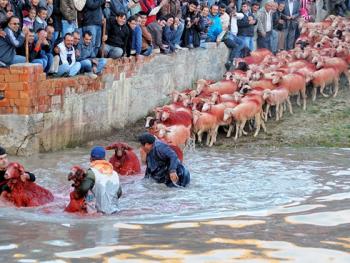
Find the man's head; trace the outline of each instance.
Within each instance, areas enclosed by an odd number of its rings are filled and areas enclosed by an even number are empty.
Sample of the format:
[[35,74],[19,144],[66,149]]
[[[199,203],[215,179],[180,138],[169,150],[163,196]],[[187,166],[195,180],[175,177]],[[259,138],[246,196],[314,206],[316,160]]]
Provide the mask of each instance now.
[[280,2],[278,5],[278,11],[282,12],[284,10],[285,6],[285,2]]
[[137,14],[139,15],[141,19],[141,23],[139,23],[143,26],[145,26],[145,25],[147,21],[147,13],[143,11],[141,11]]
[[28,17],[33,20],[33,18],[34,20],[37,14],[37,12],[36,8],[31,8],[29,11]]
[[47,9],[45,7],[41,7],[38,9],[38,13],[37,16],[43,20],[46,20],[48,13]]
[[67,48],[71,48],[73,45],[73,37],[71,33],[67,33],[64,37],[64,43]]
[[4,9],[5,9],[8,4],[8,0],[0,0],[0,7]]
[[126,14],[121,12],[118,12],[116,15],[116,20],[118,24],[118,25],[122,26],[125,25],[126,21]]
[[130,16],[127,21],[129,28],[131,28],[131,30],[135,30],[135,29],[137,25],[137,20],[136,16]]
[[174,23],[174,17],[173,16],[169,14],[170,15],[166,15],[165,17],[166,21],[166,25],[169,27],[171,27]]
[[226,5],[222,3],[223,4],[220,4],[219,10],[221,15],[224,15],[226,11]]
[[30,44],[34,43],[35,35],[34,31],[31,29],[30,29],[27,36],[28,40],[29,45]]
[[166,24],[167,21],[165,17],[163,16],[159,18],[158,17],[157,23],[163,28]]
[[8,18],[7,24],[10,29],[15,32],[17,32],[19,30],[20,26],[20,22],[19,18],[15,16],[10,16],[12,17]]
[[2,147],[0,145],[0,170],[6,170],[6,169],[8,165],[8,161],[7,154],[6,150]]
[[192,13],[196,11],[198,6],[199,5],[197,1],[193,0],[191,0],[190,2],[189,0],[188,7],[189,7],[189,11]]
[[81,37],[79,32],[78,31],[74,31],[73,34],[73,45],[76,46],[79,44]]
[[96,146],[92,148],[90,155],[90,161],[100,160],[104,160],[106,155],[106,152],[104,147],[100,146]]
[[273,6],[273,1],[269,0],[265,3],[265,7],[264,5],[266,11],[268,12],[272,10]]
[[54,27],[50,25],[49,24],[46,28],[47,35],[47,39],[50,40],[54,39],[53,38],[54,32]]
[[210,11],[213,16],[216,16],[218,13],[219,9],[218,5],[214,4],[211,6],[211,7]]
[[91,31],[85,31],[83,35],[83,41],[85,46],[89,46],[92,40],[92,35]]
[[152,149],[153,145],[155,141],[155,137],[151,134],[147,132],[145,132],[138,137],[138,141],[139,141],[143,150],[147,153],[149,153]]
[[250,8],[249,2],[243,2],[241,8],[242,12],[245,13],[249,12],[249,6]]
[[257,2],[254,2],[252,5],[252,12],[255,13],[259,10],[260,6],[261,5]]
[[202,16],[207,17],[209,13],[209,7],[205,6],[204,8],[203,6],[202,12]]

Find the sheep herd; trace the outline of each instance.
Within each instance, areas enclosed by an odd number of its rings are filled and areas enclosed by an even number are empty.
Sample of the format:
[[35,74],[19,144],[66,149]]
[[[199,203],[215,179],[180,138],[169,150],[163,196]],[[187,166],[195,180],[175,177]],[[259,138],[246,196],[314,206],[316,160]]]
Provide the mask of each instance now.
[[[219,126],[223,126],[228,138],[235,128],[235,141],[244,134],[248,133],[250,126],[254,131],[254,137],[258,135],[261,128],[266,132],[265,122],[274,115],[276,121],[280,120],[288,106],[289,113],[293,115],[293,108],[290,98],[296,95],[296,104],[306,110],[307,104],[307,89],[310,89],[312,102],[316,100],[318,91],[323,97],[337,96],[340,78],[343,74],[350,81],[349,65],[350,61],[350,20],[342,17],[330,16],[322,22],[316,23],[300,22],[301,33],[293,50],[282,51],[274,55],[268,50],[261,49],[251,52],[250,56],[234,60],[236,69],[225,73],[222,80],[216,81],[201,79],[196,82],[196,88],[182,91],[172,91],[172,104],[154,108],[155,117],[147,117],[146,126],[157,138],[177,147],[182,148],[191,138],[201,143],[203,134],[206,133],[206,145],[211,146],[216,143]],[[331,87],[326,94],[325,87]]]

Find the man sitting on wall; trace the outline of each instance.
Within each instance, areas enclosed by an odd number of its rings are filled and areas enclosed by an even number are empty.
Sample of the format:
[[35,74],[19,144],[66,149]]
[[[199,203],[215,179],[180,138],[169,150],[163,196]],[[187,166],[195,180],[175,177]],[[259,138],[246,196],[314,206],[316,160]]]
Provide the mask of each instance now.
[[73,46],[73,38],[72,34],[68,33],[64,36],[64,39],[56,48],[59,53],[60,63],[57,74],[59,76],[74,76],[78,74],[82,65],[78,62],[76,62],[75,54],[75,50]]

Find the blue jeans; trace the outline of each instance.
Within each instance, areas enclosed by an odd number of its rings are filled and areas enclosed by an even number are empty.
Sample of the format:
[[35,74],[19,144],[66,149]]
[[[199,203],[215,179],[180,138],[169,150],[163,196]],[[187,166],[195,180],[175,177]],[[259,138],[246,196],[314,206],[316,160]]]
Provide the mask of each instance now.
[[78,74],[80,70],[81,66],[82,65],[78,62],[76,62],[71,66],[67,64],[63,64],[59,66],[57,74],[59,76],[63,76],[64,74],[68,74],[68,76],[74,76]]
[[62,18],[62,37],[64,37],[67,33],[71,33],[75,31],[78,27],[75,21],[70,22],[67,20],[63,20]]
[[15,55],[11,62],[10,61],[10,65],[15,64],[22,63],[26,63],[26,58],[23,56]]
[[45,71],[47,64],[47,59],[43,58],[37,58],[39,59],[35,59],[31,61],[31,63],[40,64],[42,65],[44,71]]
[[272,30],[270,41],[271,48],[273,53],[275,54],[277,53],[278,45],[278,31],[274,30]]
[[[90,31],[92,34],[92,45],[93,43],[94,51],[95,54],[96,56],[101,45],[101,38],[102,33],[101,26],[97,25],[91,25],[87,26],[84,26],[83,29],[83,33],[87,31]],[[82,37],[83,39],[83,34]]]
[[124,52],[123,53],[123,49],[119,47],[114,47],[107,44],[105,44],[105,48],[104,51],[106,55],[106,57],[115,59],[118,58],[122,57]]
[[244,1],[240,0],[237,0],[236,2],[236,6],[237,12],[240,12],[241,10],[242,2]]
[[[86,59],[82,61],[80,61],[81,67],[80,71],[81,73],[88,72],[92,72],[93,66],[93,65],[90,59]],[[101,59],[96,59],[98,62],[95,73],[97,74],[101,73],[105,66],[107,62],[107,60],[103,58],[99,58]]]
[[49,72],[50,69],[53,63],[53,56],[54,58],[53,54],[49,53],[47,53],[43,56],[46,57],[47,61],[47,65],[45,69],[44,70],[46,73]]
[[253,37],[245,36],[239,36],[240,39],[244,42],[245,46],[249,48],[251,52],[252,50],[253,52]]
[[141,53],[141,55],[146,56],[147,56],[151,55],[153,50],[152,46],[149,46],[146,50],[142,50]]
[[267,32],[265,37],[262,37],[262,36],[258,34],[257,43],[257,48],[266,48],[271,51],[271,40],[270,42],[271,36],[271,31]]
[[184,23],[181,22],[178,26],[178,27],[175,34],[174,43],[173,41],[174,45],[180,45],[181,41],[181,39],[184,29]]
[[241,51],[245,46],[244,42],[241,39],[234,35],[230,32],[226,33],[224,41],[223,41],[225,44],[230,50],[228,61],[231,62],[232,62],[234,58],[238,58],[241,57]]

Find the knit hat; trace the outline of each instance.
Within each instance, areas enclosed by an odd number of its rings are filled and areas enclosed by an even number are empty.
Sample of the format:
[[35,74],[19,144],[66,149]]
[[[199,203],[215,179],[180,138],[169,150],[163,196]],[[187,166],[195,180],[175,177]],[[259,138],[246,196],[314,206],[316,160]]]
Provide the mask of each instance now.
[[147,144],[145,143],[152,144],[155,142],[155,136],[154,136],[151,134],[147,132],[146,132],[142,134],[138,137],[138,141],[143,145]]
[[99,146],[94,146],[96,147],[92,148],[91,153],[91,158],[95,159],[96,160],[101,160],[105,158],[106,152],[104,148],[105,147]]
[[0,156],[6,154],[6,150],[2,147],[0,145]]

